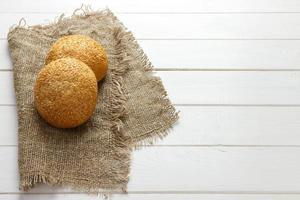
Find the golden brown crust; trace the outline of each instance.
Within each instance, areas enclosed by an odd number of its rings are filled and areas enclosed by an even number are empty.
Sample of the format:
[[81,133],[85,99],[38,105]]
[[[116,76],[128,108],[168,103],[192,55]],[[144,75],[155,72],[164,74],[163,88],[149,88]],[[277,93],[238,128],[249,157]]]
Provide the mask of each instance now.
[[107,71],[108,65],[108,59],[105,50],[99,43],[87,36],[81,35],[71,35],[62,37],[55,42],[51,48],[46,59],[46,64],[47,64],[57,59],[67,57],[72,57],[80,60],[89,66],[94,72],[98,81],[102,79],[105,75]]
[[45,66],[39,73],[36,80],[34,90],[34,99],[36,108],[42,117],[50,124],[56,127],[63,128],[72,128],[80,125],[87,121],[94,112],[97,100],[97,81],[93,72],[85,63],[73,58],[63,58],[54,61]]

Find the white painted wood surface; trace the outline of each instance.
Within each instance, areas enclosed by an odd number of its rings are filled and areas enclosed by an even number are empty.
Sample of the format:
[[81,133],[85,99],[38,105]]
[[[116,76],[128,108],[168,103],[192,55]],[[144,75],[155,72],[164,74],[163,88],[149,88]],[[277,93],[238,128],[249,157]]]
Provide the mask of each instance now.
[[[173,200],[229,200],[227,199],[234,200],[299,200],[300,195],[294,194],[275,195],[265,194],[260,195],[254,194],[182,194],[135,194],[121,195],[113,194],[110,199],[113,200],[164,200],[168,199]],[[12,195],[1,195],[0,200],[72,200],[76,199],[85,200],[92,200],[99,199],[94,196],[89,196],[81,194],[28,194],[26,195],[14,194]]]
[[12,0],[1,3],[0,12],[10,13],[23,12],[21,13],[32,12],[45,13],[70,12],[79,7],[83,2],[86,4],[91,5],[95,8],[102,8],[108,6],[115,11],[122,12],[137,12],[141,13],[152,12],[178,12],[182,13],[197,12],[205,12],[203,13],[212,12],[300,12],[300,4],[298,0],[250,0],[226,0],[226,2],[223,0],[184,0],[186,1],[178,0],[167,0],[159,2],[159,5],[156,1],[134,0],[128,2],[116,0],[105,0],[99,1],[89,0],[81,1],[67,0],[63,1],[57,0],[52,0],[51,3],[46,3],[41,1],[29,0]]
[[154,199],[181,200],[292,200],[300,199],[300,79],[300,0],[174,0],[156,1],[138,0],[126,1],[116,0],[88,1],[68,0],[53,0],[49,2],[32,0],[12,0],[0,2],[0,185],[0,200],[33,199],[77,199],[88,200],[97,198],[65,189],[40,186],[29,193],[18,192],[17,151],[17,119],[11,70],[12,66],[7,48],[6,35],[10,26],[17,23],[21,17],[26,17],[27,24],[46,23],[50,22],[62,12],[71,13],[83,3],[89,4],[95,9],[109,7],[134,34],[158,71],[173,101],[181,112],[180,120],[168,137],[156,143],[154,147],[147,147],[134,153],[130,182],[127,195],[121,194],[108,195],[109,200],[150,200]]
[[[287,38],[292,39],[300,39],[300,21],[296,19],[300,18],[300,13],[272,13],[266,14],[262,13],[238,14],[184,14],[142,14],[114,13],[135,35],[139,39],[251,39],[259,40],[264,39],[283,39]],[[0,38],[6,38],[9,29],[13,24],[17,24],[20,18],[25,17],[28,25],[39,23],[48,23],[59,17],[59,15],[55,13],[0,13],[0,18],[5,19],[0,27]]]
[[299,195],[292,194],[276,195],[272,195],[266,194],[262,195],[252,194],[211,194],[210,195],[206,194],[130,194],[128,195],[112,195],[112,200],[144,200],[164,200],[168,199],[173,200],[228,200],[226,199],[235,200],[299,200]]

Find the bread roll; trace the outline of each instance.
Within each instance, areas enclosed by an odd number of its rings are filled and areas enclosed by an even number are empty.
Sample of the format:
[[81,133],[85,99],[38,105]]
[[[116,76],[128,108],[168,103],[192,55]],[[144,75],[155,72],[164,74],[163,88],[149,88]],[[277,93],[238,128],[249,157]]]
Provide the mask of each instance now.
[[72,128],[80,125],[87,121],[91,116],[95,109],[97,98],[97,80],[92,70],[84,63],[79,60],[72,58],[62,58],[51,62],[42,69],[37,76],[34,88],[34,100],[38,113],[50,124],[59,128]]
[[67,57],[72,57],[80,60],[90,67],[93,71],[98,81],[99,81],[105,77],[108,67],[108,59],[106,53],[104,49],[98,42],[87,36],[81,35],[70,35],[62,37],[55,42],[50,49],[47,56],[46,60],[46,64],[47,64],[57,59]]

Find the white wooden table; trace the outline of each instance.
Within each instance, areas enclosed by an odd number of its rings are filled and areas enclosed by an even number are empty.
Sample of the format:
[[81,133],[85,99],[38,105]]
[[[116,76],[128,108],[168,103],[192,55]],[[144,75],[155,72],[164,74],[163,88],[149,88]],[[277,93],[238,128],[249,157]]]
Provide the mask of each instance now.
[[[138,0],[124,1],[118,0],[85,1],[95,9],[109,7],[134,34],[152,61],[163,81],[172,101],[181,112],[180,121],[168,137],[152,146],[134,152],[128,195],[114,194],[107,196],[111,200],[296,200],[300,200],[300,0],[166,0],[162,1]],[[12,75],[12,65],[8,55],[6,35],[10,26],[18,22],[21,17],[25,17],[27,24],[48,23],[63,12],[71,13],[84,2],[77,0],[53,0],[49,1],[27,0],[9,0],[0,2],[0,200],[72,199],[91,200],[97,197],[44,186],[37,187],[28,193],[18,191],[17,148],[17,120]]]

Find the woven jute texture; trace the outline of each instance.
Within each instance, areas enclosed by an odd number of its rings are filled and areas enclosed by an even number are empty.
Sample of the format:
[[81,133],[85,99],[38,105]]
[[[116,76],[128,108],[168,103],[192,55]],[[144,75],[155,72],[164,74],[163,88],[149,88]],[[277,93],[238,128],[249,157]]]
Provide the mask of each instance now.
[[[9,49],[13,65],[14,83],[18,113],[19,159],[20,189],[25,191],[33,187],[38,183],[45,183],[50,185],[71,187],[76,190],[94,192],[105,190],[118,189],[126,190],[126,186],[129,180],[130,159],[133,148],[143,144],[150,144],[158,138],[165,136],[170,128],[178,119],[178,113],[171,104],[159,77],[155,76],[152,71],[152,66],[133,36],[115,16],[109,9],[97,12],[86,12],[79,14],[74,13],[71,17],[60,17],[52,24],[40,26],[17,26],[11,29],[8,35]],[[34,106],[33,95],[33,87],[38,72],[44,65],[46,55],[49,48],[61,35],[80,34],[87,35],[101,43],[107,51],[109,62],[109,69],[106,78],[99,83],[99,91],[96,111],[88,122],[79,127],[71,129],[61,129],[55,128],[46,123],[38,114]]]

